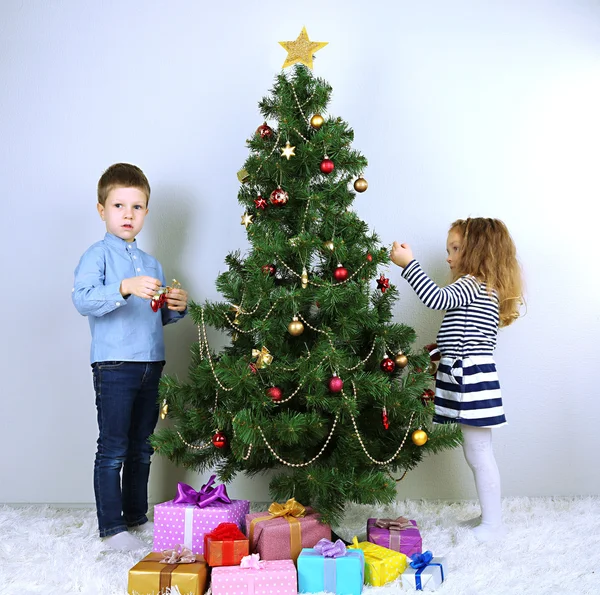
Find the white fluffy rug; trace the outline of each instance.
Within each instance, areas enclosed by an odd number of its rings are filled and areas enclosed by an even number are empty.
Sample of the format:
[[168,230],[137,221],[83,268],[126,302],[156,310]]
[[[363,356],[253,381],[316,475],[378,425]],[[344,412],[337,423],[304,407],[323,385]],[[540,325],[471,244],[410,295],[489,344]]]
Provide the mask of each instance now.
[[[355,506],[349,509],[343,526],[337,530],[342,538],[349,539],[355,534],[364,537],[366,517],[400,514],[417,520],[422,533],[424,549],[431,549],[434,554],[448,556],[447,579],[438,591],[442,595],[600,595],[600,498],[514,498],[503,501],[504,517],[510,533],[502,543],[491,545],[480,545],[466,528],[458,526],[458,522],[475,516],[479,511],[473,502],[454,503],[423,501],[398,502],[395,507],[376,510],[371,507]],[[69,509],[45,506],[15,507],[4,505],[0,507],[0,595],[13,595],[81,593],[87,595],[126,595],[128,570],[147,552],[123,553],[104,551],[96,532],[95,511],[88,509]],[[379,588],[365,587],[363,595],[383,595],[412,592],[398,581]],[[149,535],[146,539],[150,552],[152,539]]]

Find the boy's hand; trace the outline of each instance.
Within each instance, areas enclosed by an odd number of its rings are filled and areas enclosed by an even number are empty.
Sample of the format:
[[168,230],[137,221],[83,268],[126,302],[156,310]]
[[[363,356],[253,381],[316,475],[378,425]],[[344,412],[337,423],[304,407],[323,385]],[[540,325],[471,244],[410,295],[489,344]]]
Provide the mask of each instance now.
[[188,296],[187,292],[180,288],[173,288],[170,292],[166,294],[166,301],[168,309],[181,312],[185,310],[187,306]]
[[409,245],[405,243],[394,242],[390,255],[392,261],[399,266],[403,268],[407,266],[413,259],[413,254],[411,249]]
[[125,279],[121,282],[120,291],[123,296],[134,295],[143,299],[151,299],[162,285],[160,280],[147,276],[138,276]]

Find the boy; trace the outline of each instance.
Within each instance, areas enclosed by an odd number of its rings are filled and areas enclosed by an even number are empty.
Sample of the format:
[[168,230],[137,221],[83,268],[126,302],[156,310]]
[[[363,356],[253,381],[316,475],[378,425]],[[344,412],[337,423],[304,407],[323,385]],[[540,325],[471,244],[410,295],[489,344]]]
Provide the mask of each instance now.
[[94,467],[94,488],[100,536],[109,548],[129,551],[147,546],[126,530],[147,524],[147,491],[152,448],[148,439],[153,432],[158,418],[158,386],[165,360],[163,326],[183,318],[186,312],[188,295],[183,289],[172,289],[166,296],[166,307],[154,313],[149,302],[160,287],[166,285],[162,267],[157,260],[139,249],[135,238],[142,228],[148,209],[150,186],[142,170],[133,165],[121,163],[108,167],[98,182],[98,213],[107,226],[104,239],[94,244],[84,253],[76,269],[72,300],[79,313],[88,317],[92,336],[91,355],[99,431],[98,445]]

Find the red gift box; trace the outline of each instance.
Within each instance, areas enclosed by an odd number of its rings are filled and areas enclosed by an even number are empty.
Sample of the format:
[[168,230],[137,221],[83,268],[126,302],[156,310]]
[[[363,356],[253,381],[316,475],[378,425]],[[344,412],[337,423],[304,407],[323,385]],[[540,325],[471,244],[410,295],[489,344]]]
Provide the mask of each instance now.
[[239,529],[235,523],[221,523],[211,532],[204,536],[204,554],[207,564],[212,567],[219,566],[236,566],[240,564],[242,557],[249,555],[249,542],[247,538]]

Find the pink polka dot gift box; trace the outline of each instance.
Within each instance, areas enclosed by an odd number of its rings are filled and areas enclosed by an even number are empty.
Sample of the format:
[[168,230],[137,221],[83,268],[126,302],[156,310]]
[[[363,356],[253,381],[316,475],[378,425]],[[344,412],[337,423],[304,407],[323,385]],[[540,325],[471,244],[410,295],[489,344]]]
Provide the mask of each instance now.
[[211,581],[212,595],[247,595],[251,592],[255,595],[297,595],[297,575],[293,560],[280,560],[268,561],[260,560],[259,554],[252,554],[242,559],[240,566],[216,567],[212,569],[212,577]]
[[160,551],[182,545],[189,548],[193,554],[204,555],[204,534],[212,532],[221,522],[235,523],[243,532],[245,527],[245,518],[249,511],[250,504],[248,500],[233,500],[229,498],[223,484],[213,487],[215,477],[214,474],[198,493],[189,485],[182,483],[178,483],[178,492],[175,499],[154,506],[154,530],[153,551]]

